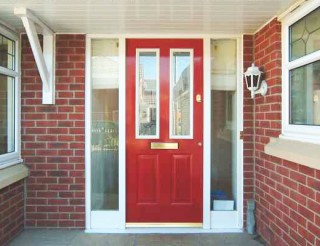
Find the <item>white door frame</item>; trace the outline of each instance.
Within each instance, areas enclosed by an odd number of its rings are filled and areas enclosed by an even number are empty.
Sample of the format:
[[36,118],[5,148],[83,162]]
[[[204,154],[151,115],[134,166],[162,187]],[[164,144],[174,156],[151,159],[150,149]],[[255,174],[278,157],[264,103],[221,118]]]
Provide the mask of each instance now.
[[[240,138],[240,133],[243,129],[243,85],[242,81],[243,65],[243,42],[242,35],[151,35],[98,35],[86,35],[86,68],[85,101],[85,182],[86,232],[140,233],[141,232],[146,233],[150,232],[177,233],[226,232],[237,232],[242,231],[243,223],[243,142]],[[172,228],[168,229],[164,228],[146,228],[142,229],[132,228],[126,229],[126,194],[125,190],[126,184],[126,156],[125,145],[126,127],[125,129],[126,115],[125,113],[126,97],[125,85],[126,81],[126,38],[183,38],[190,39],[194,38],[203,39],[203,63],[204,87],[203,85],[204,118],[203,161],[204,165],[203,172],[203,228]],[[91,103],[91,39],[110,39],[119,39],[119,120],[119,152],[119,211],[91,211]],[[238,77],[236,102],[237,122],[237,190],[237,211],[210,211],[211,155],[210,143],[211,141],[211,103],[206,103],[211,101],[211,66],[210,43],[211,39],[237,39],[237,63]]]
[[96,36],[87,35],[86,40],[86,70],[85,78],[86,76],[85,93],[85,171],[85,184],[86,228],[87,231],[94,230],[119,229],[125,228],[125,206],[126,202],[125,189],[126,184],[125,173],[125,137],[126,133],[125,128],[126,117],[125,112],[125,100],[119,100],[119,119],[124,119],[119,121],[119,144],[118,142],[119,150],[119,175],[119,211],[91,211],[91,105],[91,97],[92,99],[91,90],[91,38],[99,38],[103,39],[107,38],[119,40],[119,94],[119,98],[125,98],[125,42],[125,38],[120,38],[117,36]]

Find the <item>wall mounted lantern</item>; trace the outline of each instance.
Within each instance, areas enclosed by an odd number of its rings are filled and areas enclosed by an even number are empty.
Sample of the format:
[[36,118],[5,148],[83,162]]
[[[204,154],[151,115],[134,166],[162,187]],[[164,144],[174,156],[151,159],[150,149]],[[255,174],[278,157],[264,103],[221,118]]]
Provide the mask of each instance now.
[[267,92],[268,88],[267,83],[265,80],[261,81],[261,77],[262,73],[259,69],[259,68],[254,65],[254,63],[252,63],[252,66],[248,68],[244,75],[246,83],[247,89],[251,91],[251,98],[255,98],[255,94],[260,94],[263,96],[265,96]]

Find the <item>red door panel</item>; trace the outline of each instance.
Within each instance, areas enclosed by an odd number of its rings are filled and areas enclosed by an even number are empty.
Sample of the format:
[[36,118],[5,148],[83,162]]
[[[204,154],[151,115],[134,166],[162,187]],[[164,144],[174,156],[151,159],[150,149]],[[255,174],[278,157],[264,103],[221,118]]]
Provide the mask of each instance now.
[[138,155],[137,158],[137,173],[136,171],[138,185],[137,190],[137,204],[143,205],[144,204],[154,204],[158,203],[159,193],[159,186],[160,182],[159,178],[158,155]]
[[193,178],[192,167],[193,163],[192,163],[190,155],[173,155],[172,162],[173,160],[172,166],[173,164],[172,171],[172,180],[171,199],[171,203],[174,204],[181,204],[190,205],[192,202],[192,176]]
[[[196,95],[203,95],[203,41],[199,39],[127,39],[126,69],[127,73],[126,78],[126,182],[126,219],[128,223],[202,223],[203,198],[202,194],[203,158],[203,147],[197,143],[203,143],[203,103],[195,102]],[[136,49],[153,49],[158,48],[160,52],[159,74],[160,78],[160,135],[159,139],[136,139],[135,125],[136,119],[135,107],[136,99]],[[193,85],[194,89],[193,96],[193,139],[170,139],[169,133],[170,83],[170,49],[193,49],[193,66],[194,72]],[[150,148],[151,142],[171,142],[178,143],[179,149],[162,150]]]

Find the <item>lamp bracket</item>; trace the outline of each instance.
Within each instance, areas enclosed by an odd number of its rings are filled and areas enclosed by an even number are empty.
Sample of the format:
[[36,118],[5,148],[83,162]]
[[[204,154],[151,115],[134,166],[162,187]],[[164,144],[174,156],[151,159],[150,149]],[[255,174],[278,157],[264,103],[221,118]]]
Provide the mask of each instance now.
[[255,94],[259,94],[263,96],[265,96],[268,90],[268,86],[266,81],[264,80],[260,82],[262,83],[261,84],[259,89],[255,91],[253,91],[252,90],[251,97],[254,98]]

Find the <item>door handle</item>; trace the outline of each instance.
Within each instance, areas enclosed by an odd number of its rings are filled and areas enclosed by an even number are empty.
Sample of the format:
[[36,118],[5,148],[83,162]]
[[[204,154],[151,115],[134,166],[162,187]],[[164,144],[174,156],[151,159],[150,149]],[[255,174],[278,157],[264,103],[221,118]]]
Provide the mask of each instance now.
[[198,142],[197,145],[200,147],[203,145],[202,142]]

